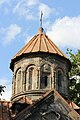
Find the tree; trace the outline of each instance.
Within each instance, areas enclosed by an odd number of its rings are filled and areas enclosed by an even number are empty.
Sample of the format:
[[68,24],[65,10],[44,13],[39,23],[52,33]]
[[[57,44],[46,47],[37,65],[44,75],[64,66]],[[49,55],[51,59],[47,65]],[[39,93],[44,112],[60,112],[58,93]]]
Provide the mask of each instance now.
[[70,78],[69,83],[69,95],[71,100],[75,102],[79,107],[80,105],[80,50],[78,50],[76,54],[73,54],[72,51],[73,50],[67,49],[67,53],[69,56],[70,60],[72,64],[72,67],[69,73],[69,80]]
[[4,90],[5,86],[0,85],[0,95],[2,95],[2,92],[6,92]]

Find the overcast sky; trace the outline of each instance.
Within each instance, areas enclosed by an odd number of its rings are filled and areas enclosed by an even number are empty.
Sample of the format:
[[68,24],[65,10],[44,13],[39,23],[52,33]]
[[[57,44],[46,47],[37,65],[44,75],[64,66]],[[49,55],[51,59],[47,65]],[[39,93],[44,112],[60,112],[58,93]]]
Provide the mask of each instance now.
[[7,86],[6,87],[5,92],[1,98],[3,98],[7,100],[9,100],[11,96],[11,89],[12,77],[12,73],[10,69],[9,70],[10,62],[11,60],[16,53],[30,40],[30,38],[37,34],[38,30],[40,26],[40,11],[43,11],[43,22],[42,26],[43,26],[45,32],[60,49],[64,52],[66,51],[66,48],[70,48],[74,50],[72,51],[75,51],[80,48],[80,0],[0,0],[0,56],[1,54],[0,61],[0,84]]

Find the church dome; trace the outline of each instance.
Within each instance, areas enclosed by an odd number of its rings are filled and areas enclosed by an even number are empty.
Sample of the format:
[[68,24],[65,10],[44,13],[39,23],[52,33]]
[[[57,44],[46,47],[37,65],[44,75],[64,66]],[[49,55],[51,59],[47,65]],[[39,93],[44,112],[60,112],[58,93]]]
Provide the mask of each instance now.
[[21,50],[15,55],[13,59],[17,58],[17,57],[22,55],[23,54],[29,53],[40,52],[46,52],[56,54],[64,57],[67,58],[65,54],[52,42],[48,36],[44,33],[43,28],[40,28],[37,35],[34,36]]
[[24,55],[31,53],[36,53],[41,52],[54,54],[64,58],[68,60],[67,56],[55,45],[52,41],[44,32],[43,28],[41,27],[36,35],[22,48],[13,58],[11,62],[10,68],[13,69],[14,61],[20,57],[22,57]]

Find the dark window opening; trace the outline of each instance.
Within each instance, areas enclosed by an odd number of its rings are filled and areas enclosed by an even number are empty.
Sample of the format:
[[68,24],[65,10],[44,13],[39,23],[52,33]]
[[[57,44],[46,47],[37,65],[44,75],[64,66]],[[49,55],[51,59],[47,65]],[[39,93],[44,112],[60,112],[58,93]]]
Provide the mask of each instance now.
[[47,84],[47,76],[45,76],[45,84],[44,82],[46,88]]
[[48,85],[48,77],[49,76],[45,75],[41,77],[41,89],[43,89],[47,87]]
[[62,73],[59,69],[58,74],[58,86],[61,87],[62,75]]

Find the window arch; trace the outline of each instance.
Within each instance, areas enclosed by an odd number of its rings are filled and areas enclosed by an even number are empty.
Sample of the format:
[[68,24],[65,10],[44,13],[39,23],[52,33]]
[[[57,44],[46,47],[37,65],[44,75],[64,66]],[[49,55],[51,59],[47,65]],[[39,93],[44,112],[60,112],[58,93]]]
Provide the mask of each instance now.
[[45,64],[41,67],[41,71],[40,84],[40,88],[42,89],[50,87],[50,86],[51,82],[50,84],[51,80],[51,76],[50,78],[51,72],[51,66],[49,64]]
[[26,73],[25,77],[25,81],[27,90],[32,90],[33,88],[34,81],[35,73],[35,65],[30,65],[26,68],[26,72],[24,73]]
[[57,71],[57,81],[56,81],[58,88],[59,91],[61,91],[62,83],[64,80],[64,75],[63,70],[59,68]]
[[29,78],[28,85],[28,89],[32,89],[33,77],[34,77],[33,74],[34,69],[35,68],[31,67],[29,69]]
[[58,87],[61,87],[61,83],[63,76],[62,71],[60,70],[58,70]]
[[21,92],[21,86],[22,88],[21,83],[21,69],[18,69],[16,73],[16,85],[17,93]]

